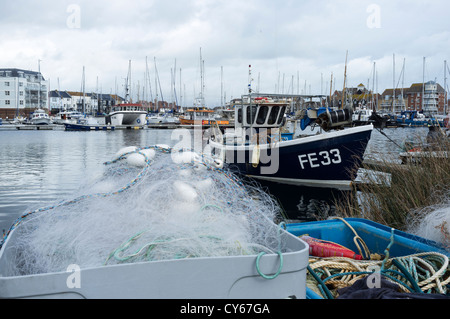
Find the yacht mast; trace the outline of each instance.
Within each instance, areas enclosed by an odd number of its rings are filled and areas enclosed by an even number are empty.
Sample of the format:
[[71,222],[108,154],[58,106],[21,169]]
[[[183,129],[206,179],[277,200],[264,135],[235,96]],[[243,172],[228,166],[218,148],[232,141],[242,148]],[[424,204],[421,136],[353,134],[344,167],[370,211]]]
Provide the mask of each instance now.
[[423,75],[422,92],[422,112],[424,109],[424,100],[425,86],[424,88],[425,80],[425,65],[426,57],[424,57],[423,60]]
[[[346,92],[345,94],[346,89],[346,85],[347,69],[348,49],[346,53],[345,69],[344,74],[344,82],[342,96],[341,105],[341,109],[344,109],[344,102],[346,99]],[[306,92],[305,93],[306,95]]]
[[395,85],[396,87],[395,80],[395,54],[393,54],[393,96],[392,113],[395,114]]
[[444,116],[447,113],[448,105],[447,86],[447,62],[448,61],[444,60]]

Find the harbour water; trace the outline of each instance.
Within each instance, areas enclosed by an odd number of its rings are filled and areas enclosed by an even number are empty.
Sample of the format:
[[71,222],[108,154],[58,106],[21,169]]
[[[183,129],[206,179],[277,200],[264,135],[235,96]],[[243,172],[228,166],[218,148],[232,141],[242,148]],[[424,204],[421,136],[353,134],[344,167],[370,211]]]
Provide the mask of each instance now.
[[[143,129],[139,130],[127,130],[80,132],[68,132],[61,130],[37,131],[26,131],[4,130],[0,131],[0,229],[7,230],[16,219],[26,212],[60,200],[71,199],[77,191],[103,173],[104,167],[103,163],[112,159],[121,148],[129,146],[141,147],[159,144],[175,145],[180,142],[179,137],[173,130]],[[337,190],[264,184],[265,189],[276,197],[287,215],[294,219],[313,219],[318,215],[333,213],[333,198],[341,194]],[[374,129],[365,157],[372,158],[389,155],[395,158],[400,151],[399,146],[409,139],[418,138],[425,139],[428,128],[390,128],[383,130],[384,135]]]

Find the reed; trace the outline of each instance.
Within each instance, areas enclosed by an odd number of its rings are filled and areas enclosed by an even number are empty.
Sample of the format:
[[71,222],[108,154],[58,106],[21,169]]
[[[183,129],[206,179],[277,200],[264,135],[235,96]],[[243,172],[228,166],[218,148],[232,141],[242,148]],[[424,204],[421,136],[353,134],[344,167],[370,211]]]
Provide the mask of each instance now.
[[[434,156],[438,154],[445,154],[450,155],[450,142],[448,138],[443,138],[433,145],[432,153],[425,154],[417,161],[406,161],[402,163],[380,156],[377,167],[378,171],[382,170],[389,178],[382,178],[372,175],[367,175],[367,182],[362,184],[335,203],[337,214],[343,217],[352,217],[365,218],[401,230],[406,230],[409,223],[415,219],[415,212],[423,211],[423,208],[439,204],[450,190],[450,159]],[[430,150],[430,144],[419,142],[414,146],[423,150]],[[364,169],[373,169],[373,166],[362,165]]]

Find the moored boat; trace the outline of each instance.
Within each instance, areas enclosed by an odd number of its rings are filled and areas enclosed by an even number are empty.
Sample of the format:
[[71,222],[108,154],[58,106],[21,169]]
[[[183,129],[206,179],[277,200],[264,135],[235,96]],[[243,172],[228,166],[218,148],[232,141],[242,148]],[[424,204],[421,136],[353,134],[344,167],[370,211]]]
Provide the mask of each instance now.
[[32,114],[28,122],[29,124],[36,125],[47,125],[51,124],[51,120],[48,114],[42,109],[36,109]]
[[83,114],[81,112],[77,111],[72,111],[68,110],[70,111],[62,111],[56,114],[54,118],[53,117],[53,122],[56,124],[72,123],[76,123],[78,119],[79,119],[83,118]]
[[111,111],[108,115],[109,120],[110,118],[111,125],[120,125],[141,126],[145,126],[146,122],[147,111],[145,107],[140,104],[125,103],[113,106]]
[[189,125],[208,126],[216,123],[220,125],[227,125],[230,123],[228,119],[217,119],[214,110],[208,109],[204,107],[198,107],[196,108],[188,109],[185,116],[181,116],[179,119],[181,125]]
[[368,125],[340,130],[328,130],[334,127],[340,127],[343,122],[347,123],[349,118],[343,110],[337,111],[321,110],[320,116],[316,110],[308,110],[309,114],[316,117],[313,121],[320,122],[327,131],[320,134],[298,138],[283,138],[281,130],[285,120],[285,113],[289,104],[266,99],[252,99],[250,96],[242,99],[241,105],[235,105],[235,130],[226,130],[225,135],[217,128],[212,131],[212,136],[209,142],[213,156],[232,169],[242,174],[259,179],[286,184],[339,188],[346,188],[350,186],[362,161],[365,150],[370,139],[373,126]]
[[65,122],[64,124],[66,132],[67,131],[86,131],[97,130],[95,131],[102,130],[114,130],[116,126],[107,125],[103,125],[99,124],[98,120],[94,118],[89,117],[87,118],[82,118],[78,119],[76,123]]

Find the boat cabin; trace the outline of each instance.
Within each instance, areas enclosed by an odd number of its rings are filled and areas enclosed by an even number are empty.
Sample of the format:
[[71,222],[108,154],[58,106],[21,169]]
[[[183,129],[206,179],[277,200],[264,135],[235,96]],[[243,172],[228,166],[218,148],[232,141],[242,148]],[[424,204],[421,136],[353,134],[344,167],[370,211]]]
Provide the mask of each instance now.
[[117,105],[112,107],[112,112],[136,112],[138,111],[145,112],[147,111],[145,107],[140,104],[119,104]]
[[186,110],[186,118],[190,120],[197,120],[214,119],[214,110],[209,109],[205,108],[194,108]]
[[259,128],[280,128],[284,123],[284,116],[287,109],[287,103],[272,102],[266,98],[256,98],[251,101],[251,103],[235,105],[235,126],[238,127],[247,128],[251,127],[256,129]]

